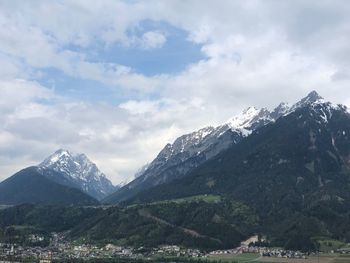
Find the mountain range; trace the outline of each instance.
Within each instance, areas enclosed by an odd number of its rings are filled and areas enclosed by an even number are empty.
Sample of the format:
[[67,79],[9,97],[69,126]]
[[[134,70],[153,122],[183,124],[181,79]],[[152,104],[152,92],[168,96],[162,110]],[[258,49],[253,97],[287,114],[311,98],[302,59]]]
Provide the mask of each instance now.
[[[316,250],[319,238],[335,239],[350,243],[350,115],[346,106],[331,104],[314,91],[291,106],[282,103],[273,110],[249,108],[239,115],[216,127],[207,127],[178,138],[171,144],[167,144],[152,162],[141,170],[133,181],[107,196],[107,191],[101,191],[103,174],[94,172],[84,155],[75,155],[63,150],[58,151],[38,166],[21,171],[0,184],[0,199],[12,204],[22,203],[25,198],[16,196],[18,185],[27,198],[33,198],[33,191],[39,192],[45,190],[45,195],[49,195],[48,188],[59,199],[64,195],[68,200],[59,200],[64,204],[70,203],[84,205],[98,203],[86,193],[101,193],[102,202],[119,205],[87,209],[67,208],[67,216],[77,212],[81,220],[73,222],[63,230],[69,230],[73,239],[84,239],[92,242],[155,246],[165,243],[207,248],[229,248],[237,245],[243,239],[253,234],[264,235],[267,244],[297,250]],[[54,214],[58,211],[52,208],[20,207],[0,211],[0,223],[7,218],[16,218],[19,209],[24,218],[21,223],[25,225],[29,217],[31,224],[41,228],[48,222],[43,219],[31,217],[33,213],[42,214],[43,209]],[[36,203],[51,203],[40,198]],[[78,199],[75,190],[83,195]],[[27,184],[29,178],[33,183]],[[57,230],[52,223],[52,229]]]
[[254,107],[250,107],[246,109],[240,114],[230,119],[223,124],[216,127],[209,126],[188,134],[181,136],[175,140],[173,144],[167,144],[153,161],[138,173],[135,179],[121,188],[113,194],[102,201],[108,203],[115,203],[125,201],[131,198],[141,192],[161,184],[165,184],[183,177],[195,168],[199,166],[228,148],[238,143],[243,139],[259,128],[267,124],[276,122],[281,117],[289,114],[297,109],[304,107],[310,103],[322,101],[322,99],[315,90],[304,98],[290,107],[285,103],[281,103],[274,109],[270,111],[266,108],[258,109]]
[[[143,196],[147,201],[165,198],[171,198],[190,195],[215,193],[220,194],[226,193],[240,199],[246,197],[245,201],[266,202],[264,206],[257,205],[257,209],[273,205],[272,200],[254,199],[250,195],[260,189],[259,195],[266,193],[270,198],[279,192],[286,197],[290,191],[301,192],[297,197],[286,200],[305,203],[308,197],[327,201],[332,200],[343,204],[349,197],[347,192],[340,193],[344,188],[349,187],[350,171],[350,141],[348,136],[350,131],[350,116],[346,107],[341,105],[335,105],[320,98],[314,99],[307,97],[301,101],[306,103],[299,107],[294,107],[293,111],[273,122],[260,128],[244,139],[238,144],[229,148],[195,169],[184,178],[177,180],[172,183],[159,185],[138,196]],[[313,192],[310,196],[306,195],[309,191]],[[279,203],[283,203],[283,199],[279,199]]]
[[201,195],[210,195],[219,196],[245,204],[259,219],[259,232],[267,235],[274,243],[296,249],[315,248],[314,243],[315,238],[325,236],[346,241],[350,240],[350,123],[350,115],[347,108],[342,105],[337,105],[327,102],[315,93],[311,94],[293,106],[287,113],[276,120],[258,128],[238,143],[228,148],[191,171],[186,176],[166,184],[161,184],[139,193],[129,199],[127,203],[149,203]]

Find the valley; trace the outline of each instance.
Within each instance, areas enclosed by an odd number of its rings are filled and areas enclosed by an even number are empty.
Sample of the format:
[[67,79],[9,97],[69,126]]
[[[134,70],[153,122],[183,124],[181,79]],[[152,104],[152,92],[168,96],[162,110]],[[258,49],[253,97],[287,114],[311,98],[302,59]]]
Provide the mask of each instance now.
[[69,259],[90,260],[94,258],[118,258],[122,260],[155,260],[174,257],[192,260],[243,262],[314,262],[321,252],[320,262],[347,262],[350,244],[350,171],[348,157],[350,153],[350,116],[345,106],[332,104],[326,101],[315,92],[311,93],[290,107],[282,103],[272,111],[249,108],[229,122],[215,128],[209,127],[177,138],[173,145],[167,145],[151,163],[130,183],[122,187],[114,186],[87,156],[60,149],[48,157],[39,165],[26,168],[0,183],[0,238],[3,259],[13,256],[23,258],[49,256],[58,260]]

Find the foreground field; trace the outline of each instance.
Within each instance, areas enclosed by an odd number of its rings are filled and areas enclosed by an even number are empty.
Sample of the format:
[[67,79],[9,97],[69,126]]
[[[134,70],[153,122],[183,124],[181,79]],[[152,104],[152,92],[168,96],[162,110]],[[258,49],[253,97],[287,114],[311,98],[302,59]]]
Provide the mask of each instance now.
[[209,259],[222,261],[225,262],[235,262],[240,263],[254,261],[254,262],[259,259],[260,259],[260,254],[256,253],[245,253],[241,254],[235,255],[230,254],[216,255],[211,256]]
[[298,259],[280,258],[266,257],[262,257],[255,261],[253,262],[259,263],[263,263],[261,262],[268,263],[318,263],[350,263],[350,255],[339,255],[336,254],[332,255],[322,256],[316,257],[318,256],[309,257],[306,259]]
[[349,248],[349,245],[346,243],[342,242],[338,240],[330,239],[321,239],[318,241],[320,245],[320,251],[322,251],[326,253],[331,253],[329,252],[334,251],[341,248]]
[[317,256],[312,256],[305,259],[280,258],[272,257],[263,257],[256,253],[243,253],[245,254],[234,255],[230,254],[220,255],[214,255],[209,258],[209,260],[213,260],[217,261],[243,263],[247,262],[258,263],[350,263],[350,255],[329,254]]

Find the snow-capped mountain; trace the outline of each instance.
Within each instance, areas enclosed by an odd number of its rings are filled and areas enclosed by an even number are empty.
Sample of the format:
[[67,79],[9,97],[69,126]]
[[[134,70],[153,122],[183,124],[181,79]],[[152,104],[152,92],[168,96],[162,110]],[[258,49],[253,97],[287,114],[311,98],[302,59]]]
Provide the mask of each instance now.
[[[42,173],[48,177],[63,184],[75,187],[95,198],[99,200],[105,197],[113,192],[117,189],[105,175],[97,167],[93,162],[91,162],[85,154],[73,154],[65,149],[60,149],[48,157],[38,166]],[[61,178],[57,178],[57,174],[58,173],[63,176]],[[52,170],[58,172],[53,175],[50,171]]]
[[215,127],[209,126],[188,134],[179,137],[172,144],[168,144],[162,149],[158,155],[143,171],[143,173],[137,175],[133,181],[121,188],[115,193],[105,200],[109,202],[117,200],[120,201],[127,199],[139,192],[151,187],[161,184],[166,183],[184,176],[190,171],[234,144],[240,142],[243,138],[248,136],[257,129],[263,126],[276,121],[277,119],[294,111],[298,108],[303,107],[311,103],[323,102],[323,99],[314,91],[291,107],[285,103],[281,103],[274,109],[270,111],[266,108],[259,109],[252,107],[245,109],[242,113],[231,118],[221,125]]
[[[314,92],[287,110],[285,115],[274,122],[259,128],[236,145],[223,152],[216,158],[212,158],[187,174],[184,178],[146,190],[131,198],[130,202],[141,203],[156,202],[191,196],[214,194],[243,203],[248,206],[250,211],[255,211],[260,219],[259,226],[266,227],[266,232],[277,233],[280,237],[291,234],[293,243],[299,245],[300,237],[312,227],[317,231],[308,236],[310,244],[318,233],[332,233],[335,225],[350,226],[347,214],[350,209],[350,115],[346,106],[331,104]],[[350,227],[346,230],[337,230],[337,235],[350,232]],[[343,216],[348,221],[333,223]],[[295,221],[291,222],[291,215],[295,215]],[[294,232],[290,234],[290,227],[285,226],[292,226]],[[299,228],[298,224],[304,226]]]

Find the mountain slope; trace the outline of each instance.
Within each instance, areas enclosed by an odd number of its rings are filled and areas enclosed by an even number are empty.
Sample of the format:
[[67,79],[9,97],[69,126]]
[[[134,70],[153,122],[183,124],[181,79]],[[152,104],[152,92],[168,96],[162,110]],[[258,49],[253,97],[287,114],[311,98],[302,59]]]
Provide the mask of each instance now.
[[[47,178],[39,171],[37,167],[29,167],[22,170],[4,181],[0,183],[0,204],[19,204],[23,203],[44,204],[69,205],[94,205],[98,203],[95,199],[77,189],[65,186],[52,181]],[[56,174],[53,170],[51,174]]]
[[[244,205],[234,202],[211,203],[200,201],[192,202],[168,203],[126,207],[115,206],[105,207],[81,207],[71,206],[67,207],[22,205],[0,210],[0,243],[2,238],[1,231],[5,232],[6,227],[15,225],[25,227],[31,231],[64,232],[68,233],[68,238],[75,240],[83,240],[89,243],[102,245],[112,243],[116,245],[139,247],[155,247],[166,244],[176,244],[180,246],[208,249],[230,248],[238,246],[241,240],[251,236],[254,232],[254,228],[257,224],[255,216]],[[21,242],[20,233],[13,231],[11,236],[5,238]]]
[[297,248],[298,238],[304,238],[305,243],[311,244],[312,236],[325,235],[342,239],[350,238],[350,178],[350,116],[345,107],[333,105],[319,98],[308,101],[304,99],[304,104],[285,116],[272,123],[258,129],[251,135],[222,153],[198,167],[187,176],[168,184],[160,185],[140,194],[133,199],[134,202],[147,202],[203,194],[212,194],[221,195],[244,203],[253,209],[261,219],[262,231],[276,239],[285,241],[287,236],[292,247]]
[[[60,149],[44,160],[39,166],[39,171],[48,178],[56,182],[79,189],[93,197],[99,200],[105,197],[113,192],[117,189],[97,167],[94,163],[91,162],[85,154],[73,154],[66,150]],[[51,171],[57,172],[52,175]]]
[[225,123],[217,127],[206,127],[192,133],[181,136],[175,140],[173,144],[167,144],[154,160],[144,169],[142,173],[138,173],[134,180],[103,200],[106,203],[114,203],[126,200],[133,197],[138,193],[158,185],[168,183],[184,176],[192,170],[231,146],[239,142],[258,128],[276,120],[281,116],[285,114],[289,109],[286,104],[282,103],[271,112],[264,108],[259,110],[253,107],[248,108],[238,115],[229,120]]
[[[209,176],[213,177],[221,175],[214,185],[203,187],[210,192],[220,188],[224,189],[231,186],[227,183],[238,183],[234,186],[242,193],[241,183],[248,184],[248,174],[253,173],[256,177],[251,178],[256,186],[256,180],[261,180],[265,185],[265,175],[271,177],[273,172],[277,177],[287,173],[299,176],[299,184],[308,180],[313,189],[323,189],[328,185],[340,182],[330,179],[331,176],[344,176],[343,179],[348,179],[349,158],[350,144],[348,136],[350,132],[350,118],[345,108],[335,107],[328,103],[315,103],[297,110],[280,119],[274,124],[261,128],[238,144],[213,159],[208,161],[189,175],[189,179],[182,179],[187,182],[196,178],[200,178],[199,174],[203,174],[203,178]],[[245,180],[239,183],[239,179]],[[218,181],[222,182],[221,186]],[[297,180],[297,177],[292,179]]]

